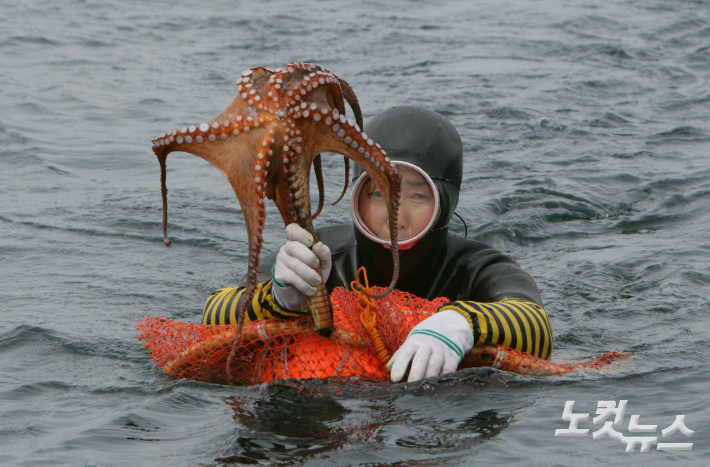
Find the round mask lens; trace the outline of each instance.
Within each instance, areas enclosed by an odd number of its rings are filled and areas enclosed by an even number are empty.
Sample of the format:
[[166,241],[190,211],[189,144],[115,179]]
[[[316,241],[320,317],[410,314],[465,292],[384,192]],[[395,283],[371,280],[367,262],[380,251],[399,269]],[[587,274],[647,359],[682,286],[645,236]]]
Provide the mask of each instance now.
[[[437,220],[439,212],[439,202],[437,193],[431,178],[417,167],[407,162],[395,162],[402,177],[402,187],[398,218],[398,241],[400,248],[405,249],[412,245],[427,233]],[[356,225],[367,237],[374,241],[388,246],[390,242],[389,217],[387,208],[388,202],[373,181],[365,172],[356,183],[351,202]]]

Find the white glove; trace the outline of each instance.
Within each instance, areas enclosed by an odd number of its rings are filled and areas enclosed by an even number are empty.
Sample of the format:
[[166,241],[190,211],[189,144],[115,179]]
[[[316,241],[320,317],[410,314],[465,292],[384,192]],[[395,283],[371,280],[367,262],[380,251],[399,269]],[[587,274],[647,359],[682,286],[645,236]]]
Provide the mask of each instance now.
[[[329,248],[321,242],[314,244],[312,235],[295,223],[287,226],[286,230],[288,241],[281,247],[272,270],[272,294],[277,303],[282,307],[292,311],[303,310],[307,305],[307,299],[315,294],[317,287],[327,280],[332,266],[331,255]],[[316,271],[317,266],[321,266],[322,276]]]
[[464,355],[472,349],[474,343],[473,334],[466,318],[454,310],[444,310],[433,315],[416,325],[412,330],[402,346],[395,353],[387,364],[393,382],[400,382],[411,362],[411,368],[409,373],[408,382],[430,377],[437,376],[456,371],[458,366]]

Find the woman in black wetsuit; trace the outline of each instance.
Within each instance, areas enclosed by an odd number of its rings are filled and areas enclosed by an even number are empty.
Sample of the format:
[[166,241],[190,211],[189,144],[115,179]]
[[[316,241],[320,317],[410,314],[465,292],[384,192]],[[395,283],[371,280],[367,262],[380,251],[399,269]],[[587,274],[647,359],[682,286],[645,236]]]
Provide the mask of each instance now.
[[[400,381],[409,367],[408,382],[455,371],[463,355],[475,345],[499,344],[549,359],[553,342],[552,332],[535,281],[511,259],[488,245],[448,232],[448,226],[457,204],[463,169],[463,151],[460,136],[451,123],[438,113],[421,108],[405,106],[390,109],[375,116],[366,127],[366,133],[384,149],[392,160],[400,166],[403,177],[403,190],[399,216],[400,274],[396,288],[427,299],[445,296],[453,301],[442,306],[437,313],[416,326],[388,364],[393,382]],[[322,281],[314,269],[320,264],[328,292],[339,286],[348,287],[361,265],[366,267],[371,285],[388,286],[393,268],[390,254],[384,201],[367,175],[363,173],[355,184],[351,205],[354,223],[316,230],[320,241],[314,246],[312,236],[295,224],[287,227],[288,242],[277,251],[262,259],[257,290],[247,311],[246,322],[264,318],[284,319],[306,314],[305,301]],[[207,299],[203,318],[203,324],[235,324],[244,286],[219,290]]]

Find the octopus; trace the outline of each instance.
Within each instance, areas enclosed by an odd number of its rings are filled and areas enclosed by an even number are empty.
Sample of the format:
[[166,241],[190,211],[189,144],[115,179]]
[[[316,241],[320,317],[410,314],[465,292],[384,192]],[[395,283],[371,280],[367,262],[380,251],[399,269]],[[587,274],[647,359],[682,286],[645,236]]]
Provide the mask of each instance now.
[[[347,180],[347,162],[350,158],[367,172],[388,202],[390,246],[394,267],[392,281],[385,292],[373,298],[383,297],[393,290],[399,275],[397,223],[401,178],[396,167],[382,148],[361,130],[362,123],[359,104],[350,86],[330,71],[316,64],[295,63],[273,71],[261,66],[243,72],[237,83],[237,96],[220,114],[202,124],[183,126],[162,134],[153,141],[153,150],[160,163],[163,210],[163,233],[165,244],[170,247],[167,231],[166,157],[173,151],[187,152],[207,160],[227,177],[242,209],[248,236],[248,266],[246,290],[239,310],[235,346],[240,342],[245,313],[255,291],[265,218],[265,197],[276,204],[285,225],[296,222],[318,240],[314,230],[309,187],[311,168],[315,170],[319,191],[319,213],[323,203],[323,188],[320,155],[329,152],[345,155]],[[332,328],[332,310],[326,289],[322,284],[308,303],[313,329],[326,332]],[[356,115],[357,123],[345,118],[345,100]]]

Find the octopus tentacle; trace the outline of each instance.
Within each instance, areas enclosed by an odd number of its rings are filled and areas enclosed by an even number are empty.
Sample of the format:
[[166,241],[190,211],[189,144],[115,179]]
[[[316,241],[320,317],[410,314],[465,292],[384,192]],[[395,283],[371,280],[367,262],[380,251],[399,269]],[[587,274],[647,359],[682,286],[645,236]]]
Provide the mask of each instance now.
[[[330,106],[338,109],[341,114],[345,114],[345,107],[343,97],[347,101],[354,113],[357,124],[363,127],[362,113],[357,99],[349,84],[344,80],[337,78],[338,87],[332,87],[336,94],[333,98],[328,97],[327,101]],[[348,157],[344,156],[345,172],[344,184],[342,192],[338,199],[330,205],[337,205],[346,194],[349,185],[350,161]],[[329,71],[321,67],[317,67],[322,71]]]
[[349,178],[350,168],[349,159],[346,157],[344,157],[345,163],[345,181],[343,189],[340,196],[335,202],[331,203],[331,205],[335,205],[340,202],[345,195],[347,191],[347,189],[349,185]]
[[[158,158],[161,168],[161,191],[163,203],[163,232],[165,245],[170,246],[172,242],[168,239],[167,230],[167,197],[166,176],[166,160],[169,153],[176,151],[183,151],[192,153],[197,151],[198,145],[208,142],[223,141],[233,136],[237,136],[243,133],[249,133],[252,128],[257,128],[264,123],[265,119],[261,118],[256,120],[252,117],[245,118],[240,115],[223,120],[221,124],[216,121],[206,122],[199,125],[182,126],[182,127],[163,134],[153,141],[153,151]],[[209,149],[202,148],[200,152],[209,152]]]
[[344,96],[354,113],[356,122],[362,129],[363,125],[363,122],[361,109],[359,105],[359,102],[350,85],[344,79],[339,79],[339,83]]
[[[356,123],[360,128],[364,128],[361,109],[359,105],[359,102],[351,87],[348,82],[340,78],[339,79],[338,84],[339,84],[341,92],[353,111]],[[345,182],[343,190],[340,196],[332,205],[335,205],[340,202],[345,195],[349,184],[350,163],[348,158],[344,156],[345,168]],[[342,113],[344,113],[344,107],[338,110]]]
[[319,154],[313,161],[314,172],[316,177],[318,191],[319,197],[318,202],[318,206],[316,212],[311,216],[314,220],[321,212],[324,206],[324,182],[323,178],[322,169],[321,157]]
[[[343,92],[339,85],[344,81],[339,79],[338,86],[333,88],[334,92],[325,96],[329,106],[337,109],[341,114],[345,114],[345,104],[343,101]],[[340,193],[340,197],[331,205],[334,206],[338,204],[348,190],[348,186],[350,183],[350,159],[343,155],[343,159],[345,163],[345,182],[342,193]],[[358,116],[356,113],[355,118],[360,118],[362,121],[362,115]],[[359,103],[357,108],[360,108]],[[353,112],[355,112],[354,107],[353,108]]]
[[334,111],[332,122],[326,119],[326,123],[335,135],[348,149],[357,153],[380,172],[367,172],[379,188],[381,183],[388,183],[387,191],[382,191],[384,197],[390,200],[388,204],[389,223],[391,239],[390,246],[393,258],[394,271],[390,284],[384,292],[378,295],[372,295],[365,291],[362,291],[372,298],[382,298],[388,295],[395,287],[399,274],[399,262],[397,238],[397,223],[399,208],[399,199],[401,190],[400,177],[395,165],[380,146],[359,129],[357,125],[347,120],[344,115],[337,115]]
[[168,237],[167,232],[167,222],[168,218],[167,211],[167,197],[166,174],[166,161],[167,155],[160,154],[158,156],[161,172],[161,192],[163,207],[163,218],[162,225],[164,241],[165,245],[168,247],[172,244]]
[[273,143],[275,132],[272,125],[265,133],[255,160],[254,173],[254,189],[253,194],[254,204],[257,208],[257,212],[250,218],[251,222],[247,222],[247,228],[250,240],[249,245],[248,279],[246,289],[243,296],[243,301],[247,306],[241,306],[237,317],[237,332],[226,366],[227,376],[231,383],[231,363],[238,345],[241,341],[243,326],[247,307],[253,298],[257,282],[256,271],[258,271],[259,257],[263,243],[263,230],[265,222],[265,205],[264,201],[266,180],[268,173],[266,154],[268,149]]
[[[388,290],[392,290],[398,277],[397,217],[401,179],[397,170],[381,149],[361,131],[362,121],[360,107],[349,85],[323,67],[305,63],[295,63],[274,71],[259,67],[244,71],[237,84],[238,95],[223,112],[205,123],[174,129],[153,141],[153,149],[161,165],[161,185],[164,207],[164,236],[167,245],[167,190],[165,182],[165,160],[170,151],[182,151],[192,153],[212,163],[227,177],[236,194],[245,218],[249,243],[247,286],[239,311],[237,336],[241,335],[243,318],[255,290],[265,215],[264,196],[275,201],[285,225],[296,221],[315,236],[312,223],[309,189],[310,170],[315,158],[326,152],[336,152],[361,165],[389,201],[391,248],[394,266],[392,281]],[[316,299],[308,306],[313,316],[325,316],[330,313],[330,319],[313,319],[314,326],[333,326],[325,290],[321,285]],[[356,123],[346,121],[344,100],[348,101],[356,117]],[[346,165],[346,182],[349,174]]]

